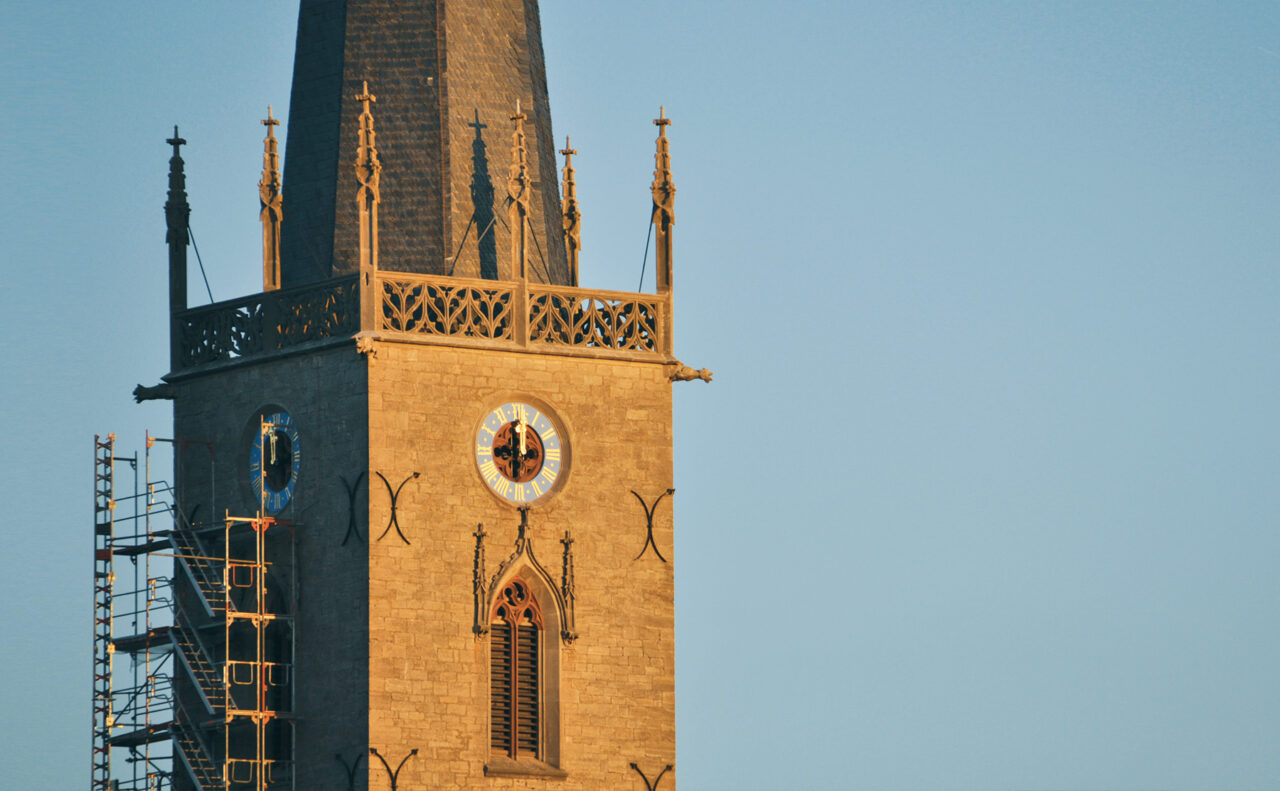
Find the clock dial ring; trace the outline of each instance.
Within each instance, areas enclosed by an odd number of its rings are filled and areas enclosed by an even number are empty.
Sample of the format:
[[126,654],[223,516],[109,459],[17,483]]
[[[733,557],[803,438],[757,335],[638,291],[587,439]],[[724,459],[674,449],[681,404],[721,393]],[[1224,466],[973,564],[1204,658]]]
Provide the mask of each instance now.
[[562,426],[549,410],[516,399],[492,408],[483,418],[476,432],[474,455],[479,475],[490,492],[506,503],[519,506],[542,502],[558,490],[563,480],[566,467],[567,446]]
[[265,512],[271,515],[276,515],[285,509],[293,499],[301,462],[301,450],[297,426],[288,412],[278,409],[261,415],[258,425],[251,434],[248,458],[248,470],[250,482],[255,498]]

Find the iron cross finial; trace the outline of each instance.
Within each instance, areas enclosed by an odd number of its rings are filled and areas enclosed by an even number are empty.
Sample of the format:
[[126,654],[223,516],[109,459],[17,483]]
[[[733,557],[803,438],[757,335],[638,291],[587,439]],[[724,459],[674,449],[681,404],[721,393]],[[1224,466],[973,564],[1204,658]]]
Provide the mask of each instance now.
[[180,156],[180,146],[184,145],[188,142],[179,136],[178,126],[175,124],[174,129],[173,137],[164,141],[174,147],[174,157]]

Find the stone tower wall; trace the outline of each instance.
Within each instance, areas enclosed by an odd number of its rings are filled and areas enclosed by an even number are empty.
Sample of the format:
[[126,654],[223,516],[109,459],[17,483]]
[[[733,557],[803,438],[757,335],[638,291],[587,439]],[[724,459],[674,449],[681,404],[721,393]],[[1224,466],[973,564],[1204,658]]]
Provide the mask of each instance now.
[[[298,595],[296,671],[298,788],[345,790],[346,776],[335,755],[351,760],[373,746],[395,763],[413,748],[420,751],[403,769],[403,782],[415,787],[516,789],[546,782],[567,790],[632,787],[632,760],[653,773],[675,760],[673,566],[645,547],[646,519],[632,489],[651,502],[673,485],[671,387],[662,364],[405,343],[377,342],[368,358],[346,343],[321,352],[244,364],[177,383],[175,436],[214,443],[213,466],[202,445],[179,453],[185,505],[209,512],[214,479],[218,514],[253,515],[256,504],[247,482],[247,445],[258,409],[276,404],[289,412],[298,426],[302,459],[293,502],[279,517],[296,521],[297,564],[280,556],[272,573],[296,579]],[[484,776],[489,763],[489,641],[474,634],[473,568],[477,522],[485,524],[485,583],[515,548],[520,514],[488,491],[477,472],[473,451],[477,426],[488,409],[515,398],[548,405],[564,424],[572,456],[560,491],[529,514],[529,536],[535,555],[557,585],[561,581],[564,531],[573,533],[577,640],[567,644],[549,633],[559,652],[559,687],[559,767],[568,777],[552,780]],[[658,550],[672,562],[673,503],[669,497],[655,508],[654,537]],[[355,512],[362,540],[343,544],[350,506],[342,480],[352,483],[363,473]],[[356,789],[382,787],[386,780],[378,759],[360,769]],[[391,500],[378,472],[399,492],[395,517],[409,544],[390,526]]]
[[[410,545],[391,534],[370,546],[369,745],[398,757],[417,747],[419,754],[404,771],[415,787],[515,789],[542,785],[569,790],[629,788],[639,782],[628,762],[659,768],[675,761],[673,564],[661,562],[650,548],[637,560],[646,538],[645,512],[630,490],[651,500],[672,486],[671,386],[662,365],[381,342],[370,366],[370,465],[397,485],[416,470],[422,476],[406,485],[396,507]],[[472,574],[477,522],[485,524],[486,582],[514,549],[520,515],[485,488],[472,457],[477,428],[486,411],[506,401],[532,398],[552,408],[565,424],[571,448],[571,467],[563,487],[548,504],[531,509],[529,535],[536,556],[558,585],[561,578],[564,531],[573,532],[578,640],[560,647],[560,766],[568,778],[552,781],[483,776],[489,760],[489,642],[473,634]],[[655,540],[663,555],[672,559],[672,504],[669,497],[655,509]],[[384,488],[371,499],[370,522],[376,534],[389,522],[390,502]]]

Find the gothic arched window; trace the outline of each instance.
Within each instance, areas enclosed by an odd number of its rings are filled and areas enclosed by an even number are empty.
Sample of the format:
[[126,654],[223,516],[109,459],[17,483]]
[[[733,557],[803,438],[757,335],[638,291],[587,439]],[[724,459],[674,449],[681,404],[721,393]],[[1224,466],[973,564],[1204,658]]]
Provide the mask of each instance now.
[[544,759],[541,748],[540,653],[543,630],[542,613],[528,585],[518,577],[507,583],[496,599],[490,623],[491,701],[491,748],[515,760],[525,758]]

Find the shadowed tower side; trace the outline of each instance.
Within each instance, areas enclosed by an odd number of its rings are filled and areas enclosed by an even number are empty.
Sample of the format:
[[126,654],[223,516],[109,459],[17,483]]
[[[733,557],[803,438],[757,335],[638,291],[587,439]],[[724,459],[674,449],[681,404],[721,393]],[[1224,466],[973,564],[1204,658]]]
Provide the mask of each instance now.
[[513,278],[506,187],[513,113],[517,103],[525,109],[531,195],[529,201],[530,244],[528,275],[531,282],[570,283],[562,236],[559,195],[537,1],[525,0],[301,0],[286,148],[281,262],[283,285],[292,286],[358,270],[358,225],[355,206],[358,100],[364,81],[376,96],[377,143],[383,166],[379,215],[380,268],[384,270],[506,279]]

